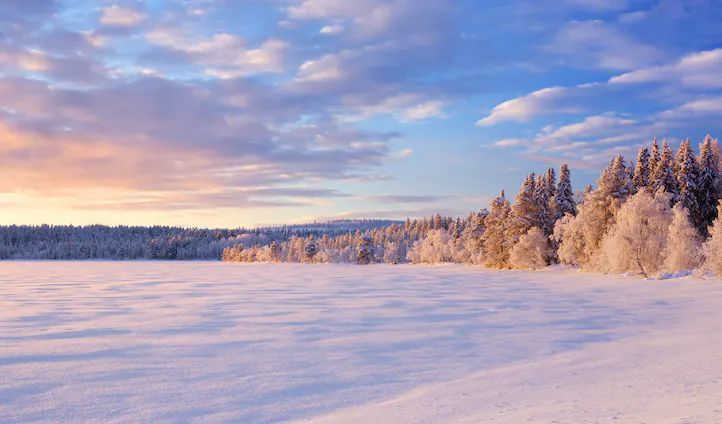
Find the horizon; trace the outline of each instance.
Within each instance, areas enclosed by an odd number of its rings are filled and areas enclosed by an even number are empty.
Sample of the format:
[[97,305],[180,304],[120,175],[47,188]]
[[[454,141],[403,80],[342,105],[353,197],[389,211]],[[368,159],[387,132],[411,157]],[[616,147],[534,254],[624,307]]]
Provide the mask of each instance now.
[[632,162],[639,147],[665,138],[674,146],[689,137],[695,148],[707,133],[717,138],[722,131],[722,84],[718,75],[722,64],[722,9],[714,2],[564,0],[559,2],[491,1],[482,6],[470,1],[363,0],[351,3],[342,0],[204,1],[10,1],[0,16],[0,225],[156,225],[207,228],[252,228],[338,219],[406,219],[433,215],[462,216],[485,207],[501,189],[514,194],[527,173],[568,162],[576,191],[593,181],[615,153]]

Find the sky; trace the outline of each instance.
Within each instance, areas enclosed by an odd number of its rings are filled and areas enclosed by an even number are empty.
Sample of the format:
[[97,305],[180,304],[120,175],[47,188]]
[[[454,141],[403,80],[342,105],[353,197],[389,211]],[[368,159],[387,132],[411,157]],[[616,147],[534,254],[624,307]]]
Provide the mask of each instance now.
[[617,153],[631,160],[639,147],[657,137],[675,145],[687,137],[698,143],[708,132],[716,137],[722,129],[722,0],[421,0],[191,0],[165,1],[3,0],[0,10],[0,224],[107,224],[239,227],[343,218],[406,218],[441,213],[458,216],[483,207],[503,188],[513,196],[526,173],[568,162],[576,189],[594,181],[600,169]]

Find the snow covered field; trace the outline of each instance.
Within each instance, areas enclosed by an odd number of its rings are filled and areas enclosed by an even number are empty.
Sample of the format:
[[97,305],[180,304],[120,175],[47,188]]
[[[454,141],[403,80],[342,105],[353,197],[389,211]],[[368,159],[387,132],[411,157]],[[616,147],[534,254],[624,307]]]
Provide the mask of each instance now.
[[634,277],[602,276],[560,269],[537,272],[502,272],[462,266],[408,266],[278,265],[205,262],[1,262],[0,267],[0,422],[274,422],[295,420],[317,422],[495,422],[586,423],[590,422],[705,423],[722,422],[722,282],[692,278],[646,281]]

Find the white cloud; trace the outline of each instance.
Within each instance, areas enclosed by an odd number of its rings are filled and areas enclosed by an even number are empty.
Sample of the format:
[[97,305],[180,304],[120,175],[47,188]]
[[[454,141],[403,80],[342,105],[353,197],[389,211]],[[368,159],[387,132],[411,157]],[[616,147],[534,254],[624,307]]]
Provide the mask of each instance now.
[[503,148],[512,147],[520,145],[524,142],[524,140],[519,138],[508,138],[506,139],[502,139],[497,141],[493,143],[493,146]]
[[194,40],[171,29],[158,29],[146,34],[146,38],[152,43],[187,53],[191,56],[198,65],[203,67],[205,74],[220,78],[232,78],[249,74],[271,72],[283,72],[283,55],[288,46],[286,42],[276,39],[268,39],[256,48],[248,48],[243,38],[232,34],[222,33],[204,39]]
[[[421,121],[436,118],[443,118],[445,115],[443,110],[447,102],[440,100],[428,100],[419,94],[413,93],[404,93],[395,96],[384,98],[379,102],[375,104],[369,104],[357,107],[358,111],[356,113],[352,113],[341,116],[340,119],[345,122],[356,122],[378,115],[384,114],[393,116],[397,120],[401,122],[406,122]],[[353,108],[354,104],[347,104],[348,108]]]
[[596,20],[590,21],[572,21],[562,26],[552,42],[547,46],[547,50],[564,57],[567,65],[617,70],[629,70],[651,65],[659,62],[663,56],[655,47],[641,42],[610,24]]
[[506,101],[494,107],[489,115],[477,122],[477,126],[489,126],[506,121],[527,121],[534,117],[544,113],[573,113],[579,111],[579,108],[569,107],[559,107],[555,106],[557,101],[566,97],[573,88],[557,87],[548,87],[533,92],[523,96]]
[[621,10],[627,9],[629,5],[628,0],[565,0],[567,4],[571,6],[594,11]]
[[608,81],[612,84],[636,84],[652,82],[666,82],[679,84],[686,87],[703,88],[722,88],[722,80],[720,74],[722,67],[722,49],[716,49],[692,53],[684,56],[675,63],[662,66],[649,67],[615,76]]
[[445,105],[445,102],[434,100],[427,101],[417,104],[406,109],[400,114],[402,120],[411,121],[418,121],[427,119],[444,117],[443,109]]
[[147,17],[144,13],[128,7],[120,6],[115,4],[108,7],[103,8],[101,13],[100,22],[105,25],[111,26],[130,27],[135,26],[144,21]]
[[319,32],[326,35],[331,35],[338,34],[342,32],[344,28],[343,26],[338,24],[333,24],[335,25],[327,25],[322,27]]
[[316,82],[321,81],[336,80],[342,78],[341,62],[337,56],[332,54],[328,54],[319,59],[306,61],[299,68],[296,80],[303,82]]

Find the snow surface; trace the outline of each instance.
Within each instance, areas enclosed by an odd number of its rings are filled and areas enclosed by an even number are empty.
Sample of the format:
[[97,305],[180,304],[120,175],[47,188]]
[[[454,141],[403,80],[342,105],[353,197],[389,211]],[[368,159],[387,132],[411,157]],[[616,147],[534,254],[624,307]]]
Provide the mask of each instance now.
[[560,268],[539,272],[492,271],[462,266],[426,266],[280,265],[207,262],[1,262],[0,267],[0,422],[267,422],[290,421],[369,423],[373,422],[710,423],[722,421],[722,282],[689,277],[653,281],[630,277],[587,274]]

